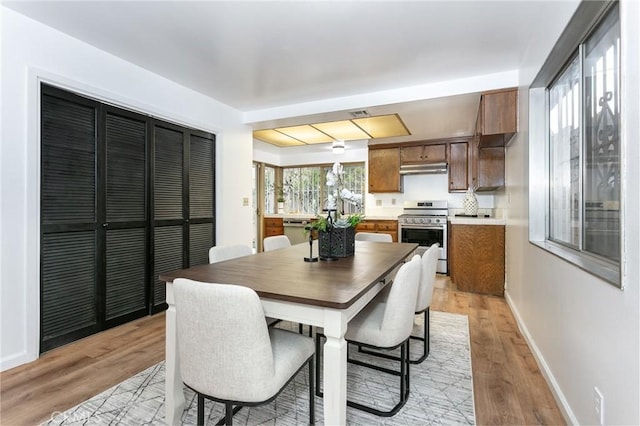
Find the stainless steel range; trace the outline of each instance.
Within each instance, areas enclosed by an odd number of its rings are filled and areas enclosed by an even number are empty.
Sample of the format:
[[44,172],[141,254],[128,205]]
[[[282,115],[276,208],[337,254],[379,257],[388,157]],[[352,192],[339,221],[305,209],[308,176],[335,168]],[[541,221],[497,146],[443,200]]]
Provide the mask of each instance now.
[[421,256],[433,243],[439,243],[441,248],[438,260],[437,272],[445,274],[448,272],[447,251],[447,225],[448,205],[446,200],[438,200],[434,201],[405,201],[402,215],[398,216],[399,234],[399,241],[404,242],[415,243],[419,244],[418,252]]

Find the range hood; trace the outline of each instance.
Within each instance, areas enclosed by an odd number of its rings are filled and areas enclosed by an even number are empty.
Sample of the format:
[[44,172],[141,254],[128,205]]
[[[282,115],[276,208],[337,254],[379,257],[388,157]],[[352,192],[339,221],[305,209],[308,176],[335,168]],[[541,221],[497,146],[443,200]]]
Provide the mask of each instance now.
[[400,174],[403,175],[426,174],[442,174],[447,173],[447,162],[442,162],[440,163],[418,164],[409,164],[400,166]]

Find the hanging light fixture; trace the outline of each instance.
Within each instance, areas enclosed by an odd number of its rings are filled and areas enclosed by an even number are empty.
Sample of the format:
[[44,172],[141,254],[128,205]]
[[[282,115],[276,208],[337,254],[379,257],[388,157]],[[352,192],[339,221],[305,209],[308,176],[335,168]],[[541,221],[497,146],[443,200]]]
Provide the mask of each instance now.
[[334,140],[332,144],[332,150],[334,154],[343,154],[345,149],[345,142],[342,140]]

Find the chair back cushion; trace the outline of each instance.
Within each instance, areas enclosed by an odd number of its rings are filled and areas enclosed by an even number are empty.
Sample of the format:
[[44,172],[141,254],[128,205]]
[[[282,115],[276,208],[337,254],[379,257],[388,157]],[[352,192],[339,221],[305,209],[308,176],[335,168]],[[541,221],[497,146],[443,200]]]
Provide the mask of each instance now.
[[177,279],[173,281],[175,299],[178,348],[180,366],[183,382],[199,392],[216,398],[241,401],[252,401],[263,396],[262,383],[271,382],[275,373],[271,342],[261,302],[254,290],[242,286],[205,283],[184,279]]
[[415,254],[412,260],[404,264],[398,271],[390,290],[385,304],[383,317],[380,327],[381,335],[383,338],[380,342],[382,347],[391,347],[399,344],[408,338],[413,328],[414,310],[420,282],[421,267],[420,256]]
[[355,235],[355,240],[361,241],[384,242],[393,242],[392,236],[390,234],[380,233],[357,232]]
[[267,237],[263,239],[263,245],[264,251],[269,251],[284,248],[291,246],[289,238],[285,235],[279,235],[275,236]]
[[236,258],[241,257],[247,256],[252,254],[252,248],[246,245],[238,244],[240,245],[217,246],[211,247],[209,251],[209,263],[214,263]]
[[423,254],[421,260],[422,267],[420,283],[418,295],[416,303],[415,312],[422,312],[430,306],[432,300],[436,275],[437,264],[439,252],[439,244],[435,243],[428,248]]

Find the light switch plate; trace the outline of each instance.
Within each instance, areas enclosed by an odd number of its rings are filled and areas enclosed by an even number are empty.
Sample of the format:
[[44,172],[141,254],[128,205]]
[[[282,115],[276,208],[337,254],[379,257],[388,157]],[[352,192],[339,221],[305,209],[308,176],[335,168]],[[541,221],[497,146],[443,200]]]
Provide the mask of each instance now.
[[249,204],[249,198],[247,197],[243,197],[242,201],[242,205],[244,206],[248,206]]

